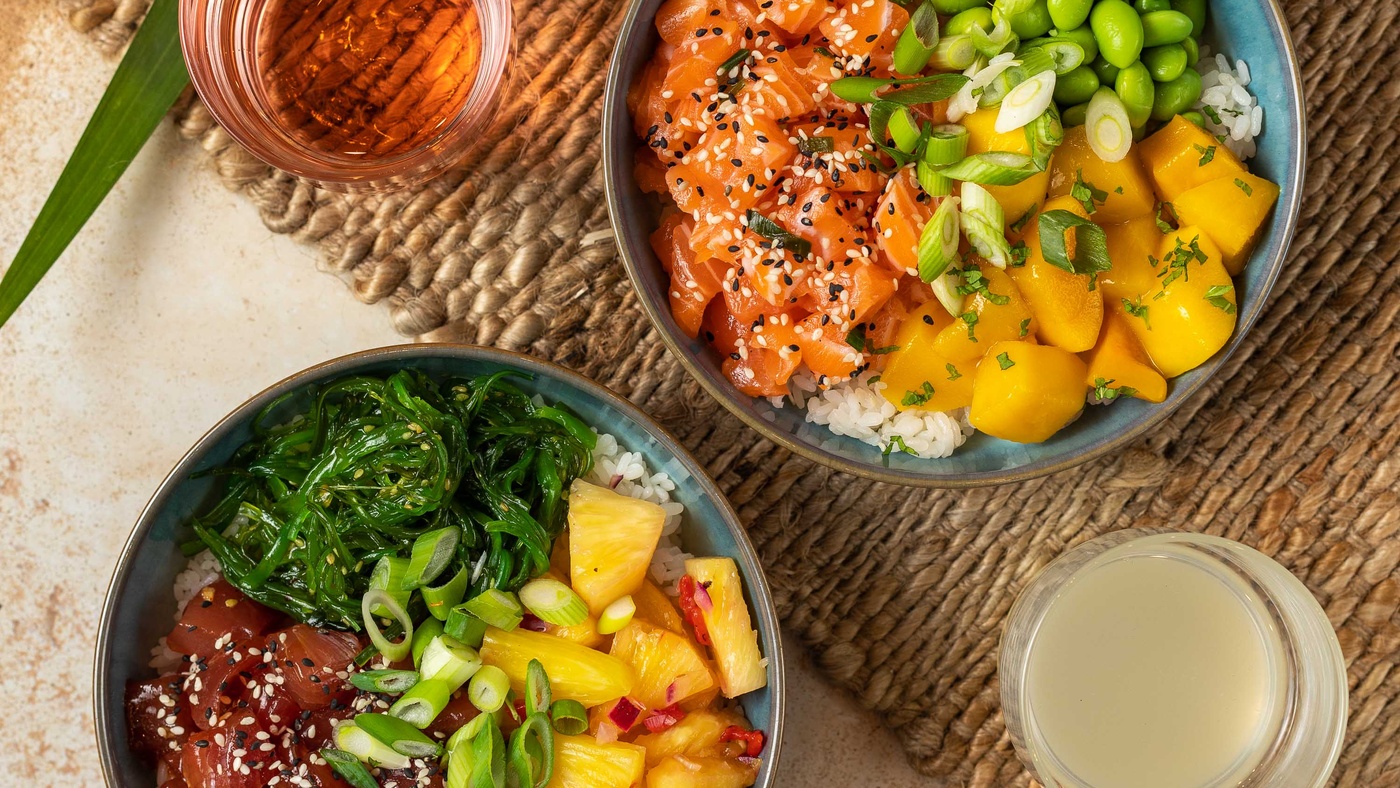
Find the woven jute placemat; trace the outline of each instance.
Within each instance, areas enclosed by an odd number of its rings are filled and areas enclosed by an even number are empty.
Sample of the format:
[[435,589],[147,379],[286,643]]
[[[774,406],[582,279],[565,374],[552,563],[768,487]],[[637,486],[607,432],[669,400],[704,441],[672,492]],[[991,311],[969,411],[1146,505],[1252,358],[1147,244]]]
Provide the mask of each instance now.
[[[1352,692],[1347,744],[1334,780],[1337,785],[1400,786],[1400,353],[1400,48],[1394,0],[1285,0],[1286,13],[1303,67],[1308,114],[1309,178],[1294,248],[1264,317],[1214,381],[1151,435],[1119,454],[1043,480],[967,492],[930,492],[876,484],[817,467],[757,437],[706,396],[668,354],[642,312],[620,266],[607,227],[599,149],[600,107],[606,65],[621,19],[624,0],[536,0],[517,3],[517,75],[498,121],[462,171],[405,194],[351,197],[315,189],[266,167],[235,146],[194,99],[176,109],[180,132],[204,148],[222,181],[248,198],[270,228],[321,248],[324,269],[345,277],[361,301],[388,301],[396,329],[426,341],[461,340],[523,350],[570,365],[631,398],[677,434],[705,464],[741,513],[769,571],[784,626],[808,645],[822,669],[896,730],[916,767],[942,785],[1019,786],[1031,782],[1013,755],[999,712],[995,652],[1005,613],[1026,580],[1069,545],[1129,525],[1201,531],[1244,541],[1283,562],[1317,595],[1338,630]],[[110,52],[122,46],[148,0],[68,0],[72,20]]]

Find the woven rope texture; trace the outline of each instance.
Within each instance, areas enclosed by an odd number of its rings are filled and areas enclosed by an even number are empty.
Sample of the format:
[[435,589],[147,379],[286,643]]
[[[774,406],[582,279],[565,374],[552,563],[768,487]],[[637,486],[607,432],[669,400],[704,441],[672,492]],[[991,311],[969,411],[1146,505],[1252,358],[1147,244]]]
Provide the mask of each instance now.
[[[999,712],[995,652],[1004,615],[1026,579],[1067,547],[1107,531],[1135,525],[1202,531],[1245,541],[1286,564],[1318,596],[1339,632],[1352,691],[1347,743],[1334,783],[1349,786],[1400,786],[1400,355],[1400,148],[1400,46],[1394,31],[1400,4],[1370,0],[1289,0],[1285,8],[1303,68],[1308,113],[1309,175],[1300,228],[1270,306],[1246,342],[1211,384],[1150,436],[1118,455],[1043,480],[964,493],[917,491],[866,482],[812,465],[760,439],[703,394],[667,353],[640,309],[613,250],[604,206],[599,141],[603,73],[622,17],[620,0],[517,2],[517,73],[499,120],[462,171],[405,194],[349,197],[313,188],[267,168],[236,146],[192,99],[175,113],[181,132],[204,148],[223,183],[247,196],[270,228],[321,248],[324,269],[344,277],[367,304],[387,299],[396,329],[424,340],[460,340],[524,350],[572,366],[628,396],[674,431],[708,468],[739,510],[768,568],[785,628],[805,641],[831,680],[852,692],[900,735],[915,766],[941,786],[1024,786],[1030,782],[1012,753]],[[145,0],[77,0],[71,19],[109,52],[121,45],[144,9]]]

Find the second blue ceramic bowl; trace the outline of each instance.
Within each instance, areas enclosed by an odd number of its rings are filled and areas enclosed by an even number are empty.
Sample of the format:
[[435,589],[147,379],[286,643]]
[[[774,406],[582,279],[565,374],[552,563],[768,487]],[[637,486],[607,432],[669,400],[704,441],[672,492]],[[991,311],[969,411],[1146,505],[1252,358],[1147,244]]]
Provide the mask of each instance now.
[[170,630],[175,604],[172,591],[174,577],[185,567],[179,544],[189,537],[185,524],[219,491],[215,477],[191,478],[194,473],[223,464],[251,435],[252,421],[265,405],[291,393],[270,415],[287,418],[305,409],[311,388],[337,378],[362,374],[384,374],[410,367],[434,376],[477,376],[510,369],[528,376],[511,380],[524,391],[566,404],[598,431],[612,433],[626,450],[642,453],[652,473],[665,471],[677,485],[672,497],[686,508],[681,532],[684,548],[693,554],[731,557],[737,562],[768,669],[768,686],[739,699],[750,722],[769,733],[756,788],[773,788],[782,740],[784,700],[784,666],[779,627],[770,592],[756,554],[731,506],[692,456],[643,412],[603,387],[567,369],[519,354],[470,345],[403,345],[361,352],[320,364],[273,385],[225,417],[188,452],[161,485],[142,514],[119,560],[107,595],[98,634],[94,676],[95,721],[100,757],[107,785],[117,788],[150,788],[156,784],[154,769],[133,756],[128,745],[123,696],[127,681],[151,676],[147,666],[152,646]]
[[1262,238],[1236,284],[1239,303],[1237,331],[1228,345],[1202,366],[1172,381],[1166,401],[1158,405],[1130,399],[1092,410],[1045,443],[1030,445],[1008,442],[977,433],[951,457],[928,461],[896,452],[885,458],[877,448],[805,421],[803,412],[792,407],[774,408],[766,400],[750,398],[737,391],[721,374],[719,353],[680,331],[669,311],[666,276],[648,241],[661,207],[652,196],[641,193],[633,178],[633,157],[638,145],[626,104],[627,92],[660,41],[652,21],[663,0],[635,1],[623,25],[611,67],[604,109],[604,163],[610,212],[622,258],[643,305],[671,351],[706,390],[740,418],[770,440],[828,467],[887,482],[934,487],[969,487],[1020,481],[1067,469],[1128,444],[1166,418],[1214,375],[1262,314],[1269,292],[1283,265],[1295,227],[1303,190],[1305,141],[1301,83],[1298,64],[1276,0],[1211,0],[1211,49],[1248,62],[1252,77],[1250,88],[1264,108],[1264,126],[1250,170],[1280,185],[1281,194]]

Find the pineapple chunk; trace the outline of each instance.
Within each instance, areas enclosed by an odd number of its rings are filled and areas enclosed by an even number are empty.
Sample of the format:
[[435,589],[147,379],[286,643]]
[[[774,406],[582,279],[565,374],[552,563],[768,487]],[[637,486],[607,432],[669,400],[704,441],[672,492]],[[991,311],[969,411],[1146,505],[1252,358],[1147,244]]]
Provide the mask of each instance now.
[[637,609],[635,617],[680,635],[686,635],[683,620],[673,601],[650,579],[646,579],[632,595]]
[[647,788],[746,788],[754,783],[757,777],[757,765],[750,766],[731,759],[707,757],[691,757],[676,755],[667,758],[647,773]]
[[641,783],[645,766],[645,750],[639,746],[623,742],[600,744],[591,736],[570,736],[555,734],[554,772],[547,788],[630,788]]
[[689,698],[715,686],[715,677],[698,647],[684,637],[636,618],[615,635],[610,653],[632,667],[639,679],[631,695],[649,709],[655,710]]
[[547,633],[592,649],[598,649],[606,643],[606,637],[599,633],[597,627],[597,619],[590,615],[581,623],[571,626],[562,626],[545,623]]
[[480,652],[483,663],[498,667],[506,673],[517,693],[522,692],[530,659],[538,659],[546,670],[554,697],[573,699],[588,707],[599,705],[629,694],[636,683],[636,677],[631,667],[614,657],[553,635],[522,630],[507,632],[493,627],[487,629]]
[[719,756],[726,753],[720,737],[724,730],[733,725],[738,725],[747,729],[748,725],[742,716],[734,712],[714,710],[700,710],[689,713],[671,728],[660,733],[643,735],[636,739],[637,744],[645,747],[647,763],[650,768],[671,755],[700,756]]
[[665,511],[657,504],[628,497],[602,487],[575,480],[570,489],[568,514],[571,585],[589,606],[592,615],[600,615],[607,606],[621,597],[635,593],[642,584],[660,538],[665,518]]
[[706,589],[713,609],[701,612],[712,641],[720,676],[720,686],[725,696],[731,698],[767,686],[766,659],[762,658],[758,645],[758,634],[752,627],[750,614],[743,596],[740,576],[734,561],[729,558],[694,558],[686,561],[686,573]]

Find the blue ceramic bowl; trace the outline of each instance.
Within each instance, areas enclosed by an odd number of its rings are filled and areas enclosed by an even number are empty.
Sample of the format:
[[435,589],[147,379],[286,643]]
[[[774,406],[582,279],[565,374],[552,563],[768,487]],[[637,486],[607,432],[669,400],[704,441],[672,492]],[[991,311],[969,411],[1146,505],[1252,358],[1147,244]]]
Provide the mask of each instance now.
[[1044,444],[1024,445],[976,434],[950,458],[928,460],[897,453],[885,458],[872,446],[805,421],[802,412],[742,395],[722,376],[720,355],[701,341],[684,336],[669,313],[666,277],[648,242],[660,208],[654,197],[642,193],[633,180],[633,155],[638,146],[626,105],[627,92],[660,40],[652,22],[663,0],[640,0],[632,5],[622,29],[611,67],[604,109],[604,162],[610,213],[623,260],[643,305],[671,351],[708,392],[763,436],[801,455],[832,468],[883,481],[933,487],[968,487],[1020,481],[1063,470],[1114,450],[1140,437],[1198,391],[1237,347],[1263,311],[1270,290],[1285,261],[1302,196],[1305,144],[1302,90],[1296,58],[1276,0],[1211,0],[1211,34],[1204,43],[1250,65],[1252,90],[1265,110],[1265,123],[1250,170],[1280,185],[1281,194],[1262,238],[1236,285],[1239,299],[1238,326],[1232,341],[1204,365],[1171,381],[1167,400],[1159,405],[1131,399],[1091,410]]
[[177,544],[189,537],[184,524],[218,492],[219,481],[211,478],[191,479],[193,473],[223,464],[250,435],[251,420],[268,403],[288,392],[297,392],[272,413],[289,417],[307,405],[305,393],[311,386],[348,375],[391,372],[408,366],[440,376],[482,375],[510,369],[531,377],[512,381],[526,391],[566,403],[588,423],[614,435],[628,450],[642,452],[653,472],[665,471],[676,483],[675,499],[685,506],[684,549],[695,554],[729,556],[737,561],[768,666],[768,688],[742,696],[741,702],[750,721],[770,734],[756,786],[772,788],[782,740],[784,700],[784,664],[778,623],[771,596],[755,552],[731,507],[697,462],[664,430],[630,403],[588,379],[547,362],[504,351],[464,345],[408,345],[364,351],[320,364],[275,384],[237,408],[202,437],[163,481],[138,521],[120,557],[106,597],[97,641],[94,678],[95,722],[102,766],[107,784],[124,788],[155,788],[155,770],[130,753],[123,707],[124,689],[129,679],[150,677],[147,665],[151,648],[170,628],[175,607],[171,591],[174,579],[185,563]]

